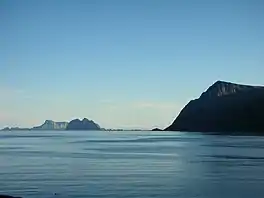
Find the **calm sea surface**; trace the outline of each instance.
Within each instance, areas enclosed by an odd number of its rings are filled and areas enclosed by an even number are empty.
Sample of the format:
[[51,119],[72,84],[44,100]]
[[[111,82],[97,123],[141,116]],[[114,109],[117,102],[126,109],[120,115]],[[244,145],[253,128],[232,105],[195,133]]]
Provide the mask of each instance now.
[[95,198],[99,197],[108,198],[132,198],[136,197],[149,198],[239,198],[264,198],[264,137],[202,135],[197,133],[161,132],[132,132],[62,131],[58,132],[50,131],[20,131],[18,132],[0,132],[0,194],[6,194],[28,198],[79,198],[90,197]]

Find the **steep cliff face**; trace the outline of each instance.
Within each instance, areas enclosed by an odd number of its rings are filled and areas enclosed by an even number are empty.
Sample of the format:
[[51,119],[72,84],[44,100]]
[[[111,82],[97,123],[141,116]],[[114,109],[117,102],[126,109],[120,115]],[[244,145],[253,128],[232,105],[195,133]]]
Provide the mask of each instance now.
[[70,121],[66,129],[67,130],[101,130],[100,126],[93,121],[91,120],[87,120],[89,119],[84,118],[82,121],[78,119],[77,119]]
[[218,81],[210,87],[197,99],[190,101],[182,110],[179,115],[172,124],[172,125],[164,130],[181,131],[189,131],[212,132],[255,132],[264,133],[264,87],[243,85],[220,81]]
[[68,122],[55,122],[51,120],[46,120],[43,124],[39,126],[33,127],[33,130],[65,130],[68,124]]

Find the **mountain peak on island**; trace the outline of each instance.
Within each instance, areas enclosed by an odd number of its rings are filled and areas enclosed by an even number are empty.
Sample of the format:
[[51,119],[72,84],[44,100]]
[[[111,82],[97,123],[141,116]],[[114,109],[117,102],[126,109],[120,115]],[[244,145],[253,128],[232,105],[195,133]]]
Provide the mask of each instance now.
[[77,119],[75,119],[69,122],[68,126],[67,126],[66,130],[101,130],[101,127],[92,120],[86,119],[88,118],[83,118],[83,120]]
[[236,93],[242,91],[248,90],[249,89],[254,88],[254,86],[244,85],[234,83],[218,80],[212,85],[204,92],[202,93],[201,97],[206,97],[210,98],[215,97],[220,97]]

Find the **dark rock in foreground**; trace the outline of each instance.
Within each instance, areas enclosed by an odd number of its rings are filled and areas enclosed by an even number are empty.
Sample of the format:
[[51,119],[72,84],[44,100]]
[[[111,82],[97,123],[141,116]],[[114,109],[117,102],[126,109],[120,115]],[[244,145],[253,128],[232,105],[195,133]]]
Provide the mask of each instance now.
[[91,120],[87,120],[89,119],[84,118],[82,121],[78,119],[77,119],[70,121],[66,129],[67,130],[101,130],[100,126],[93,121]]
[[218,81],[210,87],[209,87],[207,91],[202,94],[199,99],[192,100],[183,108],[179,115],[172,124],[172,125],[164,130],[177,131],[211,132],[247,132],[264,133],[264,87],[241,85],[226,82]]
[[20,197],[16,197],[5,195],[0,195],[0,198],[22,198]]

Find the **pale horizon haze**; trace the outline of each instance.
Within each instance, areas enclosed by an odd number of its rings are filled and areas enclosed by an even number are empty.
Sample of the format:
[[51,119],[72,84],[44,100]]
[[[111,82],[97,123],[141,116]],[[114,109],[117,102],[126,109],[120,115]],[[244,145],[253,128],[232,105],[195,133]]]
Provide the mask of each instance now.
[[264,0],[224,0],[220,1],[204,0],[135,0],[131,1],[113,0],[79,0],[75,1],[59,0],[35,1],[31,0],[17,1],[0,0],[0,128],[7,127],[29,127],[40,125],[47,119],[58,121],[69,121],[76,118],[86,118],[91,119],[105,128],[131,128],[150,129],[155,127],[164,128],[171,124],[183,107],[192,99],[196,98],[211,85],[218,80],[254,85],[264,85]]

